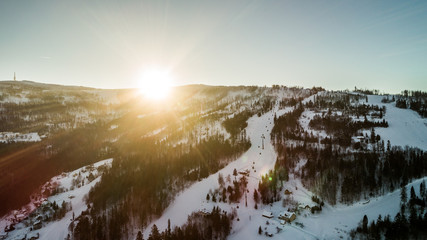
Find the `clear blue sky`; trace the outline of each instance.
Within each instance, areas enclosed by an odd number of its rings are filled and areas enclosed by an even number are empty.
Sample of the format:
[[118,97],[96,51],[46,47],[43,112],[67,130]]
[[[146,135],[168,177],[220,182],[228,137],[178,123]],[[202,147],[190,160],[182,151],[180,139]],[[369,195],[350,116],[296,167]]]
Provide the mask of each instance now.
[[157,1],[115,1],[109,0],[97,1],[77,0],[69,1],[47,0],[0,0],[0,80],[11,79],[16,70],[18,79],[27,79],[40,82],[89,86],[103,88],[121,88],[136,87],[141,70],[153,66],[170,69],[177,85],[195,83],[215,85],[264,85],[279,84],[304,87],[321,86],[331,89],[351,89],[355,86],[379,89],[389,92],[399,92],[404,89],[427,90],[427,1],[358,0],[352,1],[323,1],[313,0],[277,1],[273,0],[247,1]]

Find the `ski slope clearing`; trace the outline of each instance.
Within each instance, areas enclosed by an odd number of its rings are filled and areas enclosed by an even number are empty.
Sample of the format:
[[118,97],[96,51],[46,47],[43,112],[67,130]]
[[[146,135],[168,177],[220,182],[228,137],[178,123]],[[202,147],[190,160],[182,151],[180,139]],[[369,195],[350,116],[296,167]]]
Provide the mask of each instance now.
[[[349,239],[349,232],[357,226],[366,214],[370,222],[377,219],[380,214],[384,220],[385,215],[390,215],[392,219],[400,210],[400,189],[380,197],[358,202],[351,205],[342,205],[332,206],[325,204],[321,213],[311,214],[310,210],[303,210],[293,223],[289,224],[281,225],[278,218],[279,213],[285,211],[280,201],[264,209],[272,212],[274,216],[271,220],[261,216],[262,210],[249,209],[249,213],[244,215],[240,213],[240,222],[234,223],[233,228],[234,233],[228,239],[266,239],[265,232],[273,233],[272,239]],[[284,188],[292,186],[293,196],[294,200],[301,202],[306,202],[311,201],[312,194],[301,186],[299,181],[291,178]],[[410,194],[410,188],[413,186],[418,197],[420,182],[427,180],[427,176],[414,181],[406,186],[407,190],[407,194]],[[265,233],[258,235],[258,229],[260,225]],[[299,190],[294,190],[296,186]],[[269,224],[265,224],[268,220]]]
[[394,102],[390,103],[381,103],[383,96],[369,95],[367,104],[371,104],[381,106],[379,107],[385,106],[386,108],[385,120],[389,123],[389,128],[375,128],[376,133],[379,134],[384,141],[390,140],[391,144],[394,145],[407,146],[405,145],[421,148],[419,149],[427,150],[427,120],[420,117],[418,113],[414,111],[409,109],[405,109],[397,108]]
[[[57,189],[62,189],[62,192],[47,198],[38,209],[34,210],[33,213],[38,213],[32,219],[32,214],[25,216],[24,220],[15,225],[16,230],[9,232],[5,239],[15,239],[21,236],[39,234],[40,239],[52,240],[63,239],[67,237],[68,233],[68,227],[73,219],[73,213],[76,217],[88,208],[87,207],[84,198],[93,186],[101,180],[101,175],[102,171],[111,166],[113,159],[105,159],[94,164],[83,167],[76,170],[53,177],[49,182],[48,185],[57,184]],[[45,206],[47,202],[56,202],[59,206],[63,201],[71,203],[72,210],[67,212],[64,217],[58,220],[44,223],[44,220],[40,229],[31,231],[35,222],[37,222],[36,218],[44,214],[41,209]],[[0,237],[2,233],[5,236],[4,228],[6,224],[11,224],[10,217],[7,219],[1,219],[0,224],[2,227],[0,230]]]
[[[214,206],[218,206],[222,209],[230,212],[233,208],[237,210],[239,217],[250,214],[255,204],[252,197],[254,188],[257,188],[260,177],[273,168],[276,160],[276,154],[273,146],[270,141],[269,137],[273,124],[274,113],[276,112],[277,116],[281,115],[291,110],[292,108],[283,109],[278,111],[276,106],[275,110],[268,112],[260,117],[256,116],[251,117],[248,121],[248,126],[246,129],[247,135],[250,137],[252,144],[251,148],[239,158],[218,172],[201,181],[194,184],[177,196],[174,202],[167,208],[162,216],[148,226],[145,230],[144,236],[149,236],[151,228],[155,223],[161,231],[166,229],[169,218],[172,226],[182,226],[187,220],[187,216],[195,211],[211,211]],[[249,170],[248,185],[249,193],[247,193],[248,207],[245,207],[244,198],[242,196],[242,202],[238,204],[207,202],[206,195],[209,191],[219,187],[218,179],[218,175],[221,174],[225,177],[232,176],[234,169],[241,171]],[[262,149],[262,135],[265,135],[264,144],[264,149]]]
[[[282,223],[278,216],[289,208],[280,201],[267,205],[258,204],[258,209],[254,209],[255,203],[253,196],[254,191],[258,186],[260,177],[274,167],[276,154],[269,137],[273,125],[272,118],[276,112],[277,117],[293,109],[289,108],[280,110],[276,108],[260,117],[255,116],[249,119],[246,131],[251,140],[252,145],[250,149],[239,158],[218,172],[201,181],[194,184],[177,196],[174,202],[167,208],[162,216],[144,229],[144,236],[148,237],[152,227],[155,223],[161,231],[167,228],[168,218],[173,226],[182,226],[187,220],[187,216],[195,211],[208,212],[215,206],[227,211],[237,211],[237,217],[234,221],[232,230],[229,239],[263,239],[267,238],[278,239],[348,239],[350,231],[357,227],[363,216],[367,215],[369,221],[376,220],[380,214],[384,216],[389,214],[393,219],[400,208],[400,189],[383,196],[361,201],[350,205],[339,204],[334,206],[326,204],[321,212],[312,214],[309,209],[303,209],[307,204],[310,208],[315,205],[311,198],[314,194],[305,188],[300,181],[291,174],[288,181],[284,185],[282,196],[287,197],[302,207],[298,210],[296,220],[291,223]],[[375,129],[383,139],[390,139],[393,145],[409,145],[426,148],[425,144],[427,133],[412,135],[411,133],[427,131],[423,120],[416,113],[409,110],[399,109],[389,104],[385,104],[387,108],[386,119],[390,124],[391,128],[379,128]],[[225,178],[229,175],[234,178],[232,174],[235,168],[239,173],[249,169],[247,200],[244,195],[239,203],[233,203],[215,202],[206,200],[206,193],[219,187],[218,178],[219,173]],[[419,195],[419,184],[427,178],[422,178],[407,185],[408,191],[413,185]],[[370,96],[369,104],[377,104],[381,106],[381,97]],[[274,217],[268,218],[262,216],[264,211],[271,212]],[[263,150],[261,135],[266,136]],[[283,193],[287,190],[293,192],[287,196]],[[398,141],[399,136],[404,136],[404,140]],[[262,234],[257,233],[261,226]],[[308,102],[313,96],[304,100]],[[426,129],[418,130],[419,126]]]

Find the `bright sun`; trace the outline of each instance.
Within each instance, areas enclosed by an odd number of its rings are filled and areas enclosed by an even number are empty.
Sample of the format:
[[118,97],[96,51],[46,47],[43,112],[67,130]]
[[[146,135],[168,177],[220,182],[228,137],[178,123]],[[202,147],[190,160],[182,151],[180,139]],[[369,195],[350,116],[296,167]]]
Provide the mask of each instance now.
[[163,99],[167,97],[171,89],[172,85],[172,78],[169,71],[161,69],[154,68],[152,69],[148,69],[143,72],[139,80],[139,91],[146,97],[152,99],[158,100]]

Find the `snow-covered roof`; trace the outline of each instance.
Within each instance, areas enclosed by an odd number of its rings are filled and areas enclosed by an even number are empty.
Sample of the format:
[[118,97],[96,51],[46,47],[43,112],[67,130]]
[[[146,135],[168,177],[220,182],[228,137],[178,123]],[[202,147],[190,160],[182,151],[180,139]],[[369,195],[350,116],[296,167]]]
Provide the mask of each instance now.
[[262,216],[270,218],[273,217],[273,213],[269,211],[263,211],[263,212]]
[[280,213],[279,216],[280,217],[287,217],[288,218],[292,216],[292,215],[296,215],[295,214],[294,212],[284,211]]

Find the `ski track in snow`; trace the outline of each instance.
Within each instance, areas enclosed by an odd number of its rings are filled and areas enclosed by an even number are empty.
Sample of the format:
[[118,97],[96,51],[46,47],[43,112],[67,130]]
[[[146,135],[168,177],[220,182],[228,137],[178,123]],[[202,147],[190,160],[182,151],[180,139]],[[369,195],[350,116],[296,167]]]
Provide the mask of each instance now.
[[[268,205],[259,204],[259,209],[254,209],[253,191],[257,188],[260,177],[273,168],[276,160],[276,154],[270,139],[274,115],[280,116],[292,110],[291,107],[279,110],[276,106],[273,110],[259,117],[255,115],[248,120],[247,134],[250,138],[252,145],[248,151],[222,169],[181,192],[164,212],[160,218],[152,222],[143,232],[146,239],[149,235],[152,227],[155,223],[161,231],[167,228],[168,218],[173,226],[181,226],[186,223],[188,215],[195,211],[204,210],[210,211],[214,206],[218,206],[223,210],[231,212],[232,208],[236,208],[239,221],[235,219],[229,239],[266,239],[265,234],[258,235],[258,227],[261,226],[263,230],[274,234],[273,239],[328,239],[349,238],[349,231],[355,228],[364,215],[368,216],[369,222],[376,219],[380,213],[383,217],[388,214],[393,218],[400,209],[400,189],[382,196],[365,200],[349,205],[340,204],[333,206],[326,204],[320,213],[312,214],[307,210],[298,215],[295,221],[304,224],[303,228],[292,223],[281,226],[277,217],[284,209],[281,201]],[[394,103],[381,103],[382,96],[369,96],[368,104],[386,106],[387,110],[384,117],[389,123],[389,128],[374,128],[384,141],[390,140],[392,145],[413,146],[427,150],[427,119],[423,119],[413,110],[396,108]],[[76,218],[83,211],[87,209],[84,199],[85,194],[100,180],[99,176],[92,182],[74,190],[50,197],[49,201],[61,202],[64,200],[72,202],[73,210],[69,212],[60,220],[49,223],[39,230],[40,239],[64,239],[68,233],[68,227],[74,211]],[[245,206],[245,195],[239,203],[228,204],[230,203],[206,201],[206,194],[211,190],[219,188],[218,179],[218,174],[221,173],[225,179],[229,175],[233,178],[232,174],[234,169],[240,171],[248,169],[250,173],[248,180],[247,206]],[[293,192],[292,198],[300,203],[313,205],[311,199],[312,193],[303,187],[300,181],[291,174],[288,182],[284,183],[284,189],[288,189]],[[427,179],[425,177],[414,181],[407,186],[408,196],[411,186],[413,186],[419,196],[419,184]],[[60,180],[62,186],[68,188],[71,184],[71,178],[67,177]],[[274,215],[273,219],[267,219],[261,216],[264,210],[271,211]],[[23,233],[23,231],[15,231],[10,233],[7,239],[11,239]],[[111,164],[111,158],[94,164],[98,166],[105,163]],[[261,135],[265,136],[264,149],[262,149]],[[303,101],[313,100],[313,95]],[[69,174],[77,173],[82,169],[78,169]],[[76,196],[70,201],[69,195]],[[282,230],[277,234],[278,228]],[[265,223],[269,220],[269,226]],[[140,229],[134,229],[136,233]],[[256,171],[252,170],[252,165]]]
[[[248,126],[246,129],[247,135],[251,138],[252,145],[249,150],[236,160],[230,163],[224,168],[199,182],[197,182],[182,192],[177,196],[172,204],[168,207],[160,218],[153,222],[145,229],[144,236],[148,237],[152,227],[155,223],[159,228],[159,230],[164,230],[167,226],[168,219],[171,219],[171,226],[182,226],[187,220],[187,218],[192,212],[205,209],[211,211],[214,206],[218,206],[222,209],[230,212],[232,207],[240,206],[237,210],[240,219],[244,215],[248,215],[250,211],[247,211],[254,208],[253,195],[253,190],[258,184],[259,179],[274,166],[276,159],[276,154],[273,146],[270,140],[270,133],[274,124],[273,120],[274,116],[274,112],[279,116],[293,109],[291,107],[277,111],[270,111],[260,117],[256,116],[251,117],[248,121]],[[211,188],[213,190],[219,187],[218,180],[218,174],[221,173],[225,180],[228,174],[233,178],[232,174],[234,169],[241,171],[247,169],[251,171],[248,180],[248,185],[249,193],[247,194],[248,204],[248,208],[246,208],[242,197],[243,203],[239,204],[230,204],[221,202],[213,203],[212,201],[206,202],[206,195]],[[262,133],[265,137],[264,151],[262,148]],[[239,224],[234,224],[233,229],[237,229]],[[252,164],[256,171],[255,173],[252,168]]]
[[381,106],[379,107],[386,106],[386,113],[384,117],[389,124],[389,128],[375,128],[375,132],[380,135],[387,145],[387,140],[390,140],[391,145],[409,146],[413,146],[427,151],[427,120],[420,117],[418,113],[412,110],[408,109],[403,109],[395,107],[395,102],[389,103],[381,103],[381,101],[384,96],[369,95],[367,104],[371,104]]
[[[376,220],[380,213],[383,217],[388,214],[393,218],[400,209],[400,189],[368,201],[364,200],[350,205],[339,204],[332,206],[326,203],[321,213],[313,214],[308,210],[302,212],[295,221],[304,224],[303,228],[293,224],[280,225],[277,215],[287,209],[283,208],[281,201],[273,203],[271,206],[259,204],[259,209],[254,209],[253,190],[257,188],[260,177],[274,167],[276,156],[275,150],[270,140],[270,133],[273,126],[274,112],[278,117],[293,109],[289,108],[280,110],[276,108],[260,117],[254,116],[248,120],[247,133],[251,140],[252,144],[251,148],[240,157],[216,173],[201,181],[194,184],[179,194],[159,219],[152,222],[144,231],[144,236],[148,237],[152,227],[155,223],[160,230],[166,230],[169,218],[173,227],[185,224],[188,216],[193,212],[205,209],[209,211],[215,206],[219,206],[223,210],[230,212],[233,207],[237,210],[239,221],[234,220],[232,230],[228,239],[266,239],[265,234],[259,235],[258,231],[259,225],[264,230],[274,234],[272,239],[330,239],[349,238],[349,232],[356,227],[363,217],[367,214],[369,221]],[[390,124],[390,128],[376,128],[376,133],[381,135],[382,139],[390,140],[393,145],[408,145],[427,149],[427,129],[425,125],[427,121],[419,117],[417,113],[411,110],[399,109],[393,105],[381,103],[381,96],[369,96],[368,104],[385,105],[387,109],[385,118]],[[206,195],[210,189],[214,190],[219,187],[217,174],[221,173],[225,180],[228,174],[233,178],[232,173],[234,168],[239,171],[247,169],[251,171],[248,179],[247,208],[245,204],[245,197],[237,204],[218,202],[206,201]],[[293,199],[303,204],[315,205],[311,200],[312,193],[303,187],[299,180],[290,175],[289,181],[284,184],[284,189],[291,189]],[[419,184],[427,177],[413,181],[407,186],[408,194],[411,186],[413,185],[419,195]],[[271,211],[274,215],[273,219],[267,219],[261,216],[264,210]],[[261,149],[261,134],[265,135],[265,150]],[[303,101],[306,102],[313,99],[312,95]],[[256,173],[251,169],[252,162],[255,162],[254,166]],[[277,228],[282,229],[277,234]],[[265,223],[269,220],[269,226]]]

